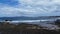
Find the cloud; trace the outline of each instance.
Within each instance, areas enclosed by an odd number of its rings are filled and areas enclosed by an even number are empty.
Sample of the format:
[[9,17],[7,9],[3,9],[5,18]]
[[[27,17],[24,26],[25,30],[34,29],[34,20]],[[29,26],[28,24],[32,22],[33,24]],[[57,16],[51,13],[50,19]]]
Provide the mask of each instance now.
[[[60,12],[60,10],[57,9],[60,9],[59,6],[60,8],[60,0],[19,0],[19,2],[21,6],[20,7],[24,8],[30,11],[31,9],[33,13],[30,14],[34,15],[34,14],[39,16],[40,14],[41,16],[44,15],[42,16],[49,15],[47,16],[51,15],[59,15]],[[56,14],[55,10],[56,11],[57,11],[58,14]],[[59,12],[59,13],[58,13],[58,12]]]
[[7,17],[12,16],[19,16],[22,15],[18,13],[21,12],[17,10],[19,9],[8,5],[0,4],[0,17],[4,17],[9,16]]
[[9,17],[18,16],[22,16],[29,15],[30,17],[30,14],[31,14],[33,10],[32,11],[31,9],[29,13],[29,10],[23,8],[18,8],[10,6],[5,4],[4,6],[4,4],[0,4],[0,17],[7,17],[5,16]]
[[0,16],[2,17],[6,16],[5,17],[7,16],[9,17],[13,16],[11,17],[16,16],[28,16],[32,17],[39,16],[55,16],[60,14],[60,0],[16,0],[14,1],[18,1],[18,5],[16,6],[12,6],[8,4],[6,4],[0,3]]

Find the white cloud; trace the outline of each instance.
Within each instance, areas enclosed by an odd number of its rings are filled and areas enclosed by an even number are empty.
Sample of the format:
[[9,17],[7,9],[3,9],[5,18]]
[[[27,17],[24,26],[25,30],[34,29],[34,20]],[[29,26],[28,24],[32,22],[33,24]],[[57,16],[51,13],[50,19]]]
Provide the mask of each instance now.
[[[46,15],[49,15],[52,14],[52,15],[57,15],[57,14],[54,14],[57,13],[55,11],[59,11],[60,12],[60,10],[58,10],[58,8],[60,4],[60,0],[19,0],[19,2],[21,6],[20,7],[24,8],[30,11],[30,10],[34,10],[32,11],[33,12],[33,16],[35,14],[35,15],[38,15],[39,14],[39,15],[45,15],[46,14]],[[58,15],[59,15],[59,12]],[[25,7],[24,7],[25,6]],[[60,8],[59,8],[60,9]],[[32,14],[32,13],[31,13]]]
[[[49,15],[47,16],[51,15],[59,15],[60,13],[60,7],[59,9],[60,5],[60,0],[18,0],[19,4],[17,7],[10,6],[5,4],[0,4],[0,15],[5,16],[44,16],[47,15],[45,16]],[[58,14],[56,14],[56,13],[57,13]]]
[[20,16],[20,14],[18,15],[19,12],[18,12],[17,8],[9,6],[9,5],[0,4],[0,14],[1,16],[0,17],[6,16],[4,17],[9,16]]

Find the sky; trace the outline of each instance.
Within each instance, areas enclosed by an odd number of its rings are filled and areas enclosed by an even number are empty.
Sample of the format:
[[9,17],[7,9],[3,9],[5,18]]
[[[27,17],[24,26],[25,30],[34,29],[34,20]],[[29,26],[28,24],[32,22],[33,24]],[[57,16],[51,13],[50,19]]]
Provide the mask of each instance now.
[[41,16],[60,16],[60,0],[0,0],[0,17],[9,17],[22,16],[34,17]]

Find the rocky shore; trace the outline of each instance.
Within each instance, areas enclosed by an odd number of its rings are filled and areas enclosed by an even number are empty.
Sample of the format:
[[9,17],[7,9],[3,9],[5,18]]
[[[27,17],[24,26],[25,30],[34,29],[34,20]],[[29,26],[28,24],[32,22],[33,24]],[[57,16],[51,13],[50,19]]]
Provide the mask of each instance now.
[[6,21],[7,22],[0,22],[0,34],[60,34],[60,29],[52,30],[50,30],[46,27],[39,26],[35,24],[30,24],[24,23],[12,24]]

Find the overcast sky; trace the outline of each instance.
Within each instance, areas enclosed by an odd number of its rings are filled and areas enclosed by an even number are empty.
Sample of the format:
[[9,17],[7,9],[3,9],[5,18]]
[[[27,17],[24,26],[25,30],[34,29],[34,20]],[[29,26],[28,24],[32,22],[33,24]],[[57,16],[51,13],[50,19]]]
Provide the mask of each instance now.
[[0,17],[8,17],[21,16],[26,16],[31,17],[44,16],[60,16],[60,0],[0,0]]

